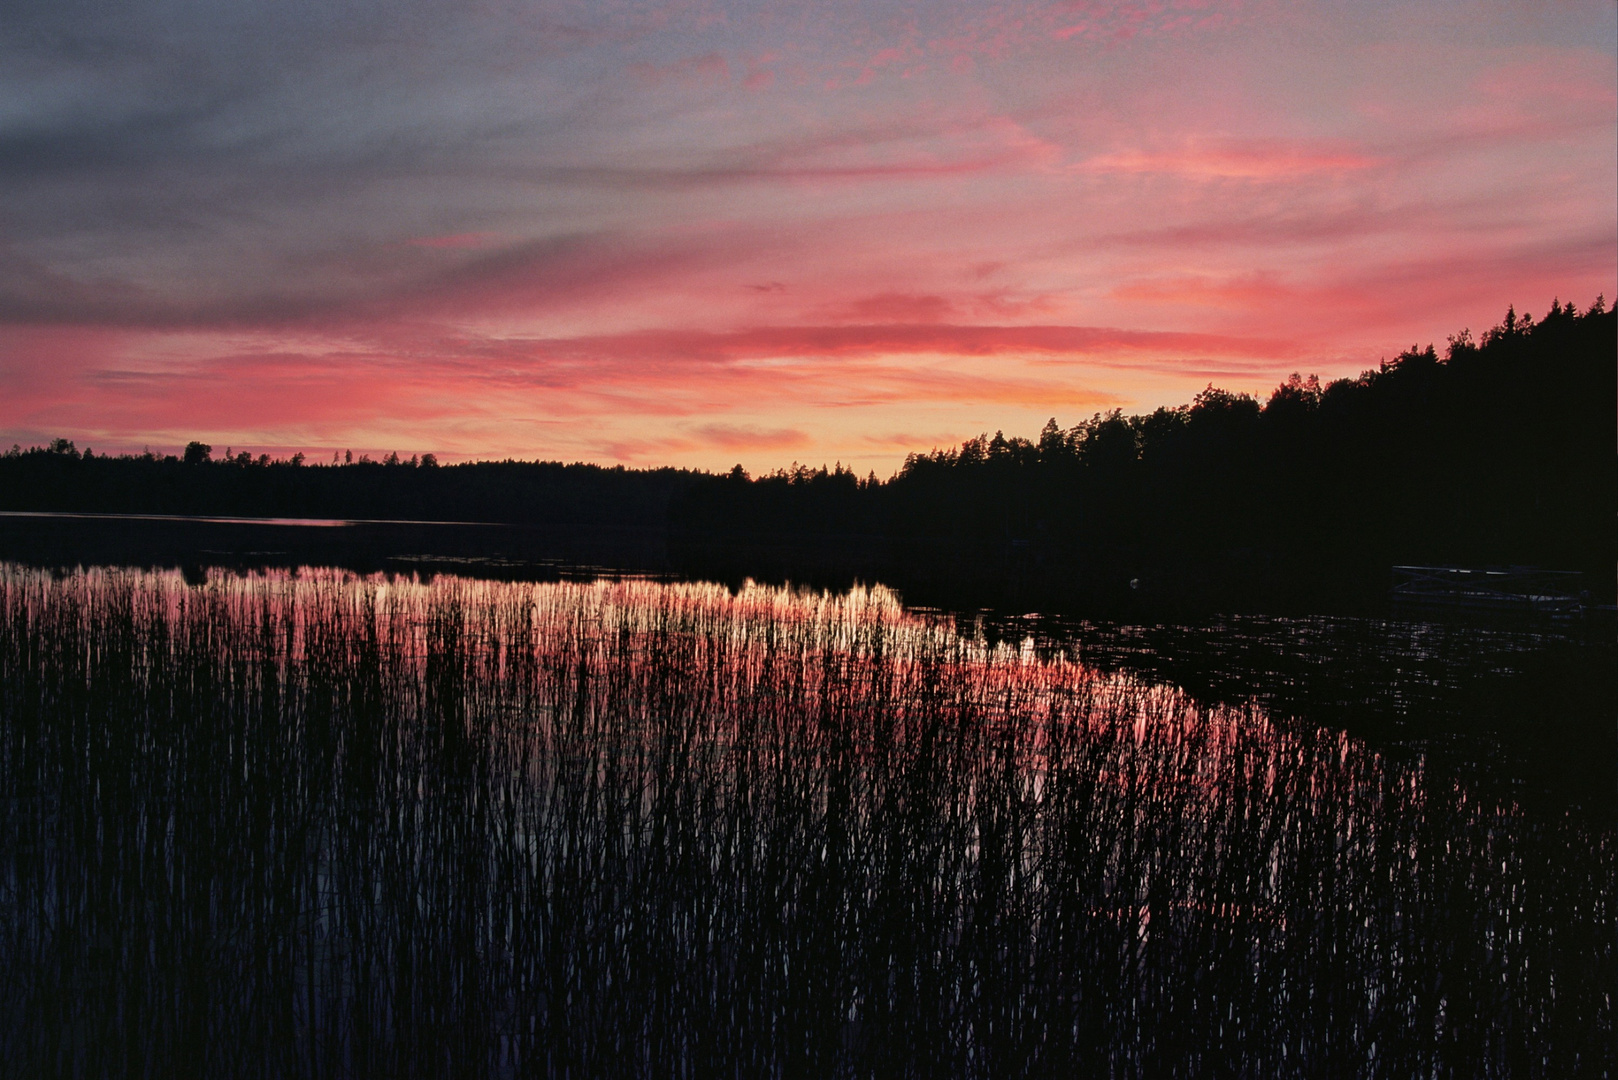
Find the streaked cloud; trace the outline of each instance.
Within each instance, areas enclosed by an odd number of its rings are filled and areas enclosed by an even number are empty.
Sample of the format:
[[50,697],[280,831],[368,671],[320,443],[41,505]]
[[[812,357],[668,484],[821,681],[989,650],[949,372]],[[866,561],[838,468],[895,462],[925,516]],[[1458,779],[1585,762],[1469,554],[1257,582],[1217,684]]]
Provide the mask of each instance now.
[[1288,0],[1156,0],[764,6],[614,0],[452,8],[409,0],[380,5],[294,0],[273,7],[139,2],[122,6],[0,2],[0,445],[63,435],[109,450],[206,440],[272,451],[359,448],[770,467],[792,457],[888,469],[922,443],[1185,400],[1210,380],[1258,391],[1294,370],[1350,375],[1398,349],[1550,301],[1618,292],[1618,75],[1610,4],[1378,0],[1370,8]]
[[1313,174],[1336,174],[1371,168],[1383,162],[1349,145],[1332,146],[1314,142],[1281,139],[1213,140],[1193,139],[1173,149],[1131,149],[1102,154],[1084,163],[1086,169],[1105,171],[1184,174],[1192,177],[1278,180]]

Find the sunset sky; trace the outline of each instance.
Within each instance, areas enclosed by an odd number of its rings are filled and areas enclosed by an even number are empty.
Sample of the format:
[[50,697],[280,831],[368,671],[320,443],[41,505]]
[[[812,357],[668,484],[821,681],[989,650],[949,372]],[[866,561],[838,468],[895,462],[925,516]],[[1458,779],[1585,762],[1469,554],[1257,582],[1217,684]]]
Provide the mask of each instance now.
[[1032,437],[1050,415],[1066,426],[1101,410],[1183,403],[1208,384],[1263,394],[1291,371],[1350,376],[1405,347],[1497,323],[1508,302],[1539,315],[1555,296],[1584,306],[1618,284],[1618,12],[1611,0],[1511,2],[1101,2],[561,3],[292,0],[270,3],[0,1],[0,442],[28,445],[61,435],[101,452],[177,449],[190,438],[269,454],[414,453],[768,469],[796,460],[891,472],[905,454],[999,429]]

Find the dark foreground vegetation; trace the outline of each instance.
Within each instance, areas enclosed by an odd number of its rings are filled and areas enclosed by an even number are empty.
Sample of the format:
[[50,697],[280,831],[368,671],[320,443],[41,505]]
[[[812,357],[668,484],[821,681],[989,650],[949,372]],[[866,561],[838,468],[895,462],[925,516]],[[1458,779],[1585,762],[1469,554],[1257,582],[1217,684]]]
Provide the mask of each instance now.
[[1278,723],[1255,706],[1202,707],[1179,692],[1009,643],[1003,648],[906,613],[881,589],[842,595],[629,582],[514,584],[302,573],[260,576],[84,571],[61,575],[0,565],[0,1074],[11,1076],[1171,1076],[1563,1077],[1607,1075],[1613,1065],[1614,853],[1611,829],[1571,814],[1535,815],[1465,771],[1378,755],[1348,735]]
[[751,577],[844,587],[862,578],[897,585],[914,601],[952,607],[1073,605],[1131,615],[1171,610],[1364,608],[1385,598],[1393,564],[1526,565],[1583,572],[1596,601],[1613,602],[1612,561],[1618,550],[1617,320],[1599,299],[1586,313],[1558,303],[1539,321],[1513,313],[1477,341],[1463,331],[1444,351],[1413,348],[1373,371],[1325,385],[1295,375],[1262,402],[1209,387],[1189,405],[1138,416],[1109,413],[1064,430],[1053,419],[1036,440],[981,436],[952,449],[912,455],[890,480],[802,466],[751,479],[738,467],[728,475],[507,461],[439,466],[429,457],[316,465],[231,454],[194,442],[182,456],[97,456],[68,442],[0,456],[0,510],[477,522],[638,530],[668,537],[664,568],[736,582]]
[[861,479],[850,471],[800,468],[751,480],[738,469],[726,478],[705,478],[681,492],[672,510],[673,540],[683,556],[723,573],[727,559],[771,564],[797,580],[835,579],[837,564],[851,562],[918,598],[978,584],[986,599],[1011,586],[1025,605],[1064,596],[1134,604],[1152,597],[1189,606],[1305,606],[1386,594],[1393,564],[1534,565],[1585,572],[1587,585],[1610,604],[1618,502],[1618,369],[1614,314],[1599,301],[1585,314],[1559,304],[1537,322],[1514,313],[1476,342],[1466,332],[1450,340],[1446,353],[1414,348],[1358,378],[1328,384],[1293,376],[1264,402],[1210,388],[1189,405],[1136,417],[1110,413],[1063,431],[1053,419],[1035,441],[994,435],[911,458],[891,480]]

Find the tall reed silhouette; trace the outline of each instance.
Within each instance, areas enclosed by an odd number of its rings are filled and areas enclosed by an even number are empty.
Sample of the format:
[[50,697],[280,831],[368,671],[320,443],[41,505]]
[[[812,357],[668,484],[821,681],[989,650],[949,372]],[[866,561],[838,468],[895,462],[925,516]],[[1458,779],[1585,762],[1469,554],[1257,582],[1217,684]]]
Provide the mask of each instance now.
[[1417,762],[1389,762],[1346,735],[1279,725],[1256,708],[1202,707],[1179,692],[1011,645],[994,645],[904,609],[881,588],[833,594],[631,581],[547,584],[364,578],[324,570],[254,577],[88,570],[60,576],[0,565],[0,1070],[15,1076],[719,1076],[1597,1075],[1612,1065],[1613,835],[1568,819],[1540,820]]

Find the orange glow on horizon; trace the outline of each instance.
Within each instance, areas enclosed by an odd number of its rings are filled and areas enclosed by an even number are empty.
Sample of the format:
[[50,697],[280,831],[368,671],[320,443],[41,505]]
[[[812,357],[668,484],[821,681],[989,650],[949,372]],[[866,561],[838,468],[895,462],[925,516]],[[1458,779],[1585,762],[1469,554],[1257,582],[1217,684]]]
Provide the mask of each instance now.
[[[433,452],[445,460],[510,457],[765,470],[797,460],[889,473],[906,455],[996,430],[1032,437],[1051,415],[1065,426],[1112,407],[1134,412],[1186,402],[1209,383],[1262,395],[1294,371],[1349,377],[1402,349],[1568,298],[1583,306],[1618,287],[1618,87],[1610,6],[1499,4],[1467,13],[1424,0],[1394,0],[1381,18],[1287,0],[1257,6],[1217,0],[919,7],[908,22],[860,4],[806,19],[742,8],[706,19],[611,1],[572,29],[447,13],[378,40],[382,68],[352,68],[335,45],[272,26],[255,89],[208,97],[200,69],[174,73],[184,101],[222,101],[140,135],[86,134],[43,96],[18,100],[45,147],[0,178],[10,211],[0,242],[0,445],[62,436],[104,452],[176,449],[192,438],[274,454]],[[330,83],[311,87],[275,65],[301,50],[329,61]],[[88,100],[103,91],[63,58],[60,81]]]

